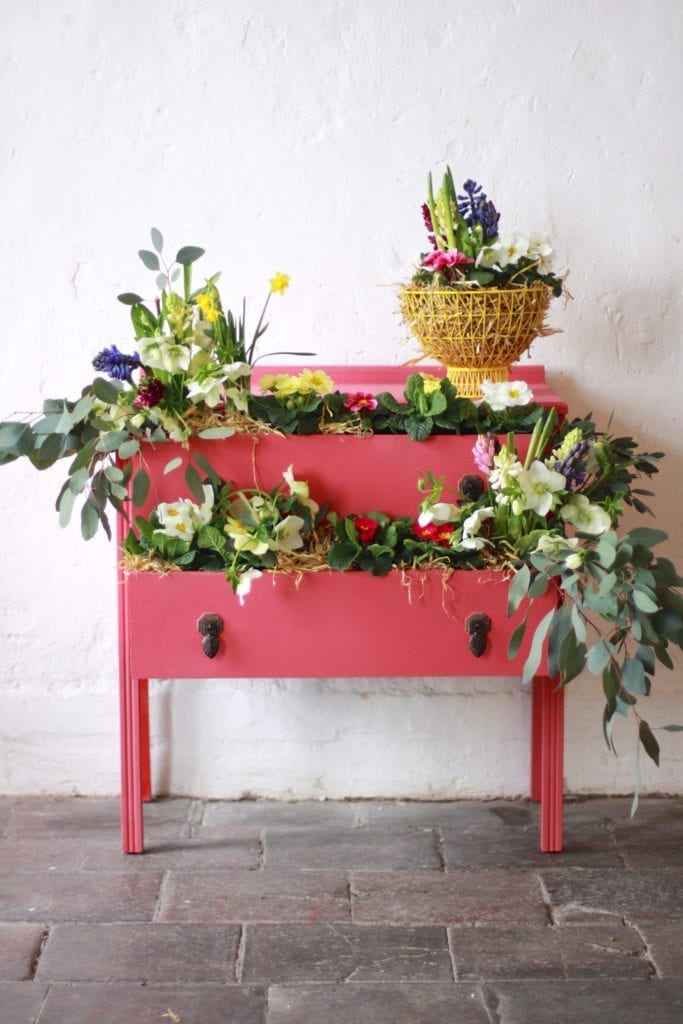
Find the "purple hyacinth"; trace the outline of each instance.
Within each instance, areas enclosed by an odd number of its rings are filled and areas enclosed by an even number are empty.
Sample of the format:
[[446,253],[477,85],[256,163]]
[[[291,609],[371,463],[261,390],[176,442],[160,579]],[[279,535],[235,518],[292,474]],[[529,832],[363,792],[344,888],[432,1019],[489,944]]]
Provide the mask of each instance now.
[[580,440],[572,446],[563,460],[556,461],[554,469],[565,477],[567,485],[567,490],[574,490],[582,485],[586,479],[585,464],[584,460],[589,451],[589,443],[585,440]]
[[140,358],[137,352],[131,356],[122,353],[113,345],[100,351],[92,360],[92,365],[96,370],[107,373],[112,378],[123,381],[131,382],[132,371],[142,365]]
[[498,233],[498,224],[500,216],[493,203],[488,199],[481,186],[472,179],[468,179],[463,185],[464,194],[457,197],[459,213],[463,216],[468,227],[481,226],[483,233],[484,241],[488,241],[496,237]]

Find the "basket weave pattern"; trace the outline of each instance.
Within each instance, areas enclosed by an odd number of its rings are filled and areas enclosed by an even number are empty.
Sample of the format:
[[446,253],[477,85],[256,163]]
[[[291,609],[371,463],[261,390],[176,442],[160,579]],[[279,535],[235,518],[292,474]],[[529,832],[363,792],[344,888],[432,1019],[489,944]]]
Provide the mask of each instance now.
[[449,377],[463,397],[480,397],[481,380],[508,380],[508,367],[524,352],[539,333],[546,333],[543,323],[550,297],[550,290],[542,283],[526,287],[499,289],[436,289],[403,287],[399,293],[402,317],[419,342],[425,354],[446,365]]

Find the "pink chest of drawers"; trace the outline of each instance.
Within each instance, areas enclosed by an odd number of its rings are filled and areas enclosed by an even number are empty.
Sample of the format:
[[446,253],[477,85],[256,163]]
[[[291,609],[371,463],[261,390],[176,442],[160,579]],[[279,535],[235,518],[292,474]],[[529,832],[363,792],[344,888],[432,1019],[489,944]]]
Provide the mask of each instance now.
[[[499,572],[456,571],[447,579],[439,571],[395,573],[379,578],[356,572],[311,574],[299,580],[281,575],[267,575],[257,582],[242,605],[220,573],[121,573],[119,594],[122,820],[122,848],[129,853],[143,852],[143,803],[151,797],[148,703],[148,678],[335,677],[520,675],[529,644],[512,661],[507,657],[508,640],[522,613],[507,618],[507,582]],[[328,502],[340,514],[380,509],[392,515],[415,515],[418,503],[417,479],[428,470],[455,486],[462,475],[472,472],[472,436],[436,436],[418,444],[403,436],[312,436],[305,437],[237,436],[221,441],[193,441],[188,450],[171,443],[156,446],[142,455],[153,485],[145,508],[186,495],[183,468],[195,450],[201,450],[221,476],[245,487],[273,488],[291,463],[297,479],[308,481],[314,499]],[[563,694],[546,675],[538,675],[532,688],[531,798],[541,801],[541,850],[554,851],[562,848]],[[399,368],[337,367],[328,369],[340,390],[400,390],[406,371]],[[470,647],[469,618],[477,612],[490,619],[484,654],[475,657]],[[208,614],[221,624],[216,655],[208,661],[197,622]],[[528,373],[539,401],[567,409],[546,387],[541,368],[530,367]],[[551,594],[534,604],[531,622],[538,621],[555,603]],[[164,467],[177,456],[183,460],[179,470],[165,475]]]

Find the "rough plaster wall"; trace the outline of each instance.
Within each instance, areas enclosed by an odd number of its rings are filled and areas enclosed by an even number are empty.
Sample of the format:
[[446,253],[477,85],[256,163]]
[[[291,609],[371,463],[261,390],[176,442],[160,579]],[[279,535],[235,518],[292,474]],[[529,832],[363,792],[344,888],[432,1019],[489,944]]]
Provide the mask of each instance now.
[[[576,414],[593,411],[601,425],[636,434],[645,448],[669,451],[654,502],[659,521],[672,537],[669,553],[683,563],[680,187],[681,6],[679,1],[561,0],[280,2],[217,0],[22,0],[1,0],[0,129],[2,192],[0,270],[5,325],[0,350],[0,414],[37,408],[40,398],[77,394],[100,346],[130,343],[126,311],[114,301],[118,291],[148,287],[149,278],[134,254],[156,224],[174,246],[190,242],[206,246],[205,272],[221,269],[227,297],[259,307],[269,275],[281,268],[293,277],[285,300],[275,299],[269,340],[273,347],[314,349],[322,362],[394,362],[414,354],[396,315],[395,283],[406,278],[424,239],[420,215],[427,171],[451,163],[458,177],[475,176],[494,196],[507,228],[549,229],[571,274],[572,303],[554,305],[551,321],[565,333],[535,343],[533,353]],[[414,680],[165,682],[154,685],[155,770],[161,791],[209,796],[471,796],[524,793],[527,781],[529,699],[516,681]],[[118,787],[114,550],[102,540],[82,543],[75,528],[60,532],[52,506],[63,475],[13,465],[0,470],[2,513],[0,792],[113,793]],[[628,791],[633,781],[632,732],[624,727],[617,737],[623,760],[607,755],[600,736],[600,688],[589,677],[569,687],[567,786],[573,792]],[[642,767],[646,789],[683,792],[683,740],[664,733],[662,768]],[[680,670],[658,680],[647,714],[653,725],[683,720]]]

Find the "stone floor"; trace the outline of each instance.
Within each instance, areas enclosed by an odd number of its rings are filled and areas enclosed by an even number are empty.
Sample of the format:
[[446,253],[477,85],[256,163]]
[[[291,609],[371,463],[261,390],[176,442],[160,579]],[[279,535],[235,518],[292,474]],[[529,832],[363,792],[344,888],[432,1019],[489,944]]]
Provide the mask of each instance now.
[[537,810],[524,802],[394,803],[390,802],[238,803],[162,800],[146,807],[146,854],[132,857],[119,853],[117,800],[75,799],[0,799],[0,1024],[361,1024],[679,1024],[683,1012],[683,800],[645,799],[632,822],[627,799],[589,800],[566,805],[566,852],[549,856],[537,852]]

